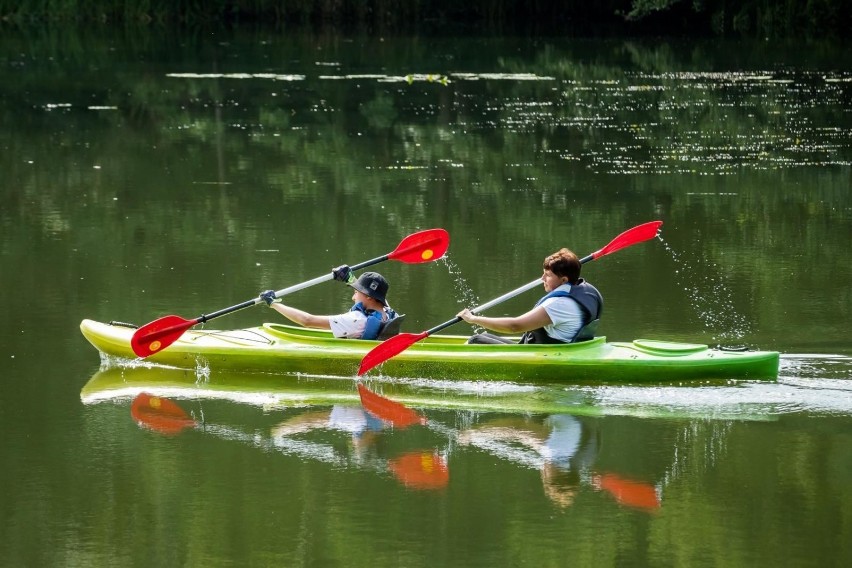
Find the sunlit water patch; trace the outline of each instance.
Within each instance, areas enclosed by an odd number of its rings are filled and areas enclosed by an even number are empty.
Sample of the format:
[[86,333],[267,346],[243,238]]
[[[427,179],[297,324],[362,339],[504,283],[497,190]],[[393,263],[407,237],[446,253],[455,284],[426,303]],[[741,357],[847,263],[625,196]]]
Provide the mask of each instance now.
[[406,385],[413,388],[429,391],[440,392],[450,392],[460,394],[471,394],[484,397],[499,395],[536,393],[542,388],[528,384],[521,384],[508,381],[445,380],[420,378],[383,377],[375,383],[368,382],[364,383],[372,387],[381,388],[381,384],[393,384]]
[[[713,381],[660,385],[606,385],[584,386],[532,385],[507,382],[469,381],[465,382],[419,379],[379,378],[366,383],[369,388],[399,402],[416,408],[475,409],[482,411],[503,411],[543,413],[561,413],[596,416],[630,416],[646,418],[699,418],[709,420],[763,421],[776,419],[783,414],[800,413],[831,415],[852,415],[852,380],[824,377],[812,378],[782,375],[777,382],[728,380],[723,383]],[[844,369],[832,374],[852,377],[852,360],[836,361]]]
[[[248,73],[169,73],[165,76],[176,79],[305,82],[351,81],[403,84],[403,88],[387,91],[367,107],[393,107],[415,121],[432,121],[438,114],[452,116],[449,128],[456,132],[491,130],[523,134],[549,133],[539,151],[544,157],[578,162],[598,174],[685,174],[707,176],[735,175],[744,169],[765,170],[852,165],[852,118],[846,107],[852,85],[852,73],[753,71],[743,72],[678,72],[662,73],[630,72],[607,78],[525,72],[463,72],[302,74]],[[404,85],[425,84],[451,90],[450,102],[432,93],[408,108]],[[341,111],[324,101],[309,108],[318,114]],[[264,126],[233,123],[232,128],[262,131]],[[336,71],[342,64],[317,62],[317,67]],[[513,84],[509,91],[493,87],[494,82]],[[571,143],[579,137],[591,141],[581,146]],[[68,108],[61,104],[53,104],[47,110]]]
[[167,73],[166,76],[171,78],[194,79],[232,79],[236,80],[257,79],[261,79],[277,81],[304,81],[307,76],[298,74],[282,74],[260,73]]
[[450,73],[451,77],[461,80],[473,81],[484,80],[526,81],[554,81],[556,77],[548,76],[544,76],[533,73],[460,73]]
[[225,400],[247,405],[265,408],[294,407],[307,405],[301,399],[295,396],[289,397],[281,393],[245,391],[221,391],[213,389],[201,389],[194,387],[143,385],[130,385],[126,387],[82,394],[81,401],[85,404],[95,404],[110,401],[129,401],[141,393],[145,392],[157,396],[178,400],[194,400],[198,399]]
[[[537,99],[524,99],[528,104],[519,104],[514,100],[471,101],[471,105],[480,105],[497,127],[515,132],[533,131],[540,128],[574,130],[585,137],[594,132],[596,142],[580,151],[552,145],[546,150],[565,159],[582,160],[592,171],[611,174],[664,174],[731,175],[745,168],[764,170],[852,164],[852,130],[846,109],[849,92],[849,75],[785,74],[758,71],[714,73],[675,72],[659,74],[629,73],[615,79],[562,80],[556,97],[540,92]],[[485,128],[489,123],[484,120],[477,124],[465,124]]]

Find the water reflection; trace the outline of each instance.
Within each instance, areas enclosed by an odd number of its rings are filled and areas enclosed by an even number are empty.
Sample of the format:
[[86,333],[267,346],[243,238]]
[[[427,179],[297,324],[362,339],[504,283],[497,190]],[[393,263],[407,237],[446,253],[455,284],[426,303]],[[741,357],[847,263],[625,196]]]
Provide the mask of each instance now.
[[[605,490],[612,494],[620,504],[645,509],[655,509],[660,506],[659,493],[653,485],[623,478],[615,473],[594,474],[594,465],[598,452],[599,434],[584,426],[579,418],[566,414],[520,416],[516,415],[480,416],[476,422],[460,430],[439,426],[438,431],[449,436],[461,447],[473,447],[513,464],[539,471],[544,493],[550,501],[562,509],[572,504],[581,485],[586,484],[597,490]],[[399,427],[407,427],[414,424],[428,425],[429,421],[403,405],[376,393],[359,384],[359,393],[364,407],[371,414]]]
[[[144,391],[135,395],[130,402],[130,416],[140,427],[167,437],[173,437],[193,431],[225,440],[237,441],[270,453],[278,453],[297,458],[304,463],[324,464],[336,470],[354,469],[390,476],[409,490],[441,490],[451,485],[451,462],[466,464],[477,453],[483,452],[495,458],[493,476],[506,468],[532,469],[538,472],[543,494],[556,506],[563,509],[571,506],[583,488],[606,493],[621,506],[653,511],[661,506],[659,489],[650,482],[630,478],[618,472],[598,468],[596,464],[600,447],[601,432],[581,418],[567,414],[547,414],[467,413],[458,410],[451,426],[447,426],[358,383],[358,392],[361,404],[343,403],[294,408],[275,414],[277,420],[270,426],[227,425],[239,410],[220,406],[215,413],[221,420],[204,411],[204,399],[174,399]],[[126,399],[126,391],[112,391],[118,404]],[[423,435],[426,430],[439,434],[437,438]],[[256,415],[243,421],[254,423]],[[416,435],[407,437],[408,428]],[[460,480],[465,485],[472,480]]]
[[460,432],[458,439],[460,444],[471,446],[518,465],[539,471],[546,496],[557,505],[564,507],[571,505],[581,481],[581,471],[588,470],[594,461],[597,446],[595,437],[586,433],[577,419],[568,415],[553,415],[540,420],[534,420],[518,417],[491,420]]
[[[295,413],[272,427],[267,434],[196,420],[175,401],[143,392],[132,399],[130,414],[139,426],[165,436],[175,436],[189,428],[224,439],[240,441],[255,447],[296,457],[302,460],[324,463],[337,468],[356,468],[380,473],[389,473],[407,488],[414,490],[433,490],[446,488],[450,480],[448,456],[437,449],[411,449],[389,457],[382,456],[378,441],[379,437],[400,424],[397,419],[385,419],[360,407],[341,405]],[[572,505],[578,490],[584,485],[610,493],[620,505],[649,510],[660,508],[659,494],[654,485],[624,478],[616,473],[594,473],[594,462],[597,455],[597,436],[585,430],[578,419],[568,414],[533,417],[484,417],[483,422],[453,433],[458,448],[476,448],[514,465],[539,470],[545,496],[561,509]],[[456,449],[453,457],[462,458]],[[342,445],[338,443],[341,437],[347,441]]]
[[417,490],[432,490],[444,488],[450,479],[445,458],[435,452],[414,450],[387,457],[383,456],[378,441],[387,427],[386,423],[358,406],[339,405],[294,412],[267,430],[250,432],[239,428],[197,419],[184,410],[177,401],[143,392],[134,397],[130,405],[130,414],[139,426],[165,436],[175,436],[188,429],[192,429],[227,440],[239,441],[261,449],[296,457],[304,461],[325,463],[336,468],[355,468],[381,473],[389,472],[406,487]]
[[[321,409],[304,412],[283,421],[272,428],[272,440],[275,447],[286,453],[291,453],[336,464],[368,469],[380,472],[389,471],[405,486],[414,489],[440,489],[446,486],[449,480],[449,473],[445,458],[435,452],[413,450],[388,458],[379,457],[378,439],[388,427],[388,423],[361,407],[341,405],[335,405],[330,409]],[[330,432],[349,435],[345,454],[326,444],[313,442],[305,437],[312,433],[322,434]]]
[[[113,438],[111,459],[127,459],[129,468],[114,483],[151,487],[152,492],[171,494],[187,511],[209,502],[203,509],[218,522],[217,502],[228,502],[222,513],[256,515],[269,521],[270,498],[277,514],[285,510],[294,530],[303,519],[318,517],[304,529],[333,531],[335,537],[368,532],[375,540],[384,538],[396,519],[413,517],[423,520],[407,532],[432,546],[465,527],[476,526],[503,543],[515,538],[558,547],[545,534],[576,535],[572,541],[597,542],[598,537],[615,547],[624,536],[624,523],[661,533],[692,526],[690,536],[698,536],[722,514],[735,532],[747,532],[755,523],[749,514],[759,503],[762,513],[761,529],[772,534],[790,522],[787,501],[775,500],[776,486],[752,483],[756,474],[763,478],[781,473],[794,500],[837,502],[828,496],[842,489],[843,472],[825,466],[842,457],[842,430],[849,420],[832,422],[835,433],[804,431],[802,416],[784,416],[772,424],[700,416],[678,417],[648,413],[648,418],[588,415],[589,407],[565,405],[529,412],[524,406],[557,390],[507,389],[499,398],[501,410],[484,394],[435,396],[438,390],[451,390],[451,384],[418,382],[415,388],[376,380],[360,385],[353,379],[259,375],[231,375],[229,384],[217,383],[217,375],[201,378],[181,369],[115,369],[98,371],[81,393],[96,438]],[[484,535],[447,544],[447,554],[495,540]],[[702,398],[702,388],[661,391],[663,396]],[[144,417],[132,404],[146,401],[141,392],[160,399]],[[755,540],[751,537],[734,546],[733,553],[746,557]],[[229,474],[219,482],[194,485],[225,468]],[[139,463],[151,464],[141,480],[133,468]],[[148,428],[141,435],[128,419],[128,405],[134,421]],[[625,388],[637,398],[656,389]],[[179,480],[161,474],[177,469],[187,474]],[[111,416],[129,425],[123,429],[103,419]],[[270,480],[277,480],[275,496],[269,494]],[[670,546],[666,538],[654,541],[656,547]],[[808,509],[808,523],[818,516],[814,509]],[[722,388],[730,394],[744,389]],[[232,492],[238,482],[244,491]]]

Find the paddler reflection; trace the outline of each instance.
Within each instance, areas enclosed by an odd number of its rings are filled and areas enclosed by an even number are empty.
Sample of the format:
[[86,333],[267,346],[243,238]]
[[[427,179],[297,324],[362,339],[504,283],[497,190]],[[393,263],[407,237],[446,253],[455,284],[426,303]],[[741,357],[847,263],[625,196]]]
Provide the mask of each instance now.
[[[355,468],[390,474],[405,487],[417,490],[441,489],[447,485],[449,477],[445,457],[431,451],[411,451],[384,458],[378,441],[383,433],[391,424],[366,411],[361,406],[334,405],[329,409],[301,411],[270,428],[268,437],[256,432],[252,433],[220,424],[196,420],[176,402],[167,398],[143,392],[137,395],[131,403],[131,415],[140,427],[165,435],[171,436],[193,429],[225,439],[238,441],[267,450],[273,450],[305,460],[325,463],[342,468]],[[340,433],[346,437],[341,441]]]
[[[366,469],[374,469],[381,472],[388,471],[407,488],[418,490],[436,490],[447,486],[449,475],[445,457],[431,450],[416,450],[386,458],[380,455],[377,442],[384,431],[396,424],[361,407],[335,405],[329,410],[309,411],[287,419],[272,428],[272,442],[275,447],[287,453],[297,452],[301,455]],[[330,444],[310,441],[304,437],[311,432],[336,432],[348,435],[348,448],[344,453]]]
[[351,451],[347,454],[353,463],[363,463],[369,460],[369,453],[374,449],[377,438],[385,426],[383,422],[369,414],[360,407],[354,406],[335,405],[329,410],[321,410],[304,412],[283,421],[271,429],[272,443],[276,446],[283,449],[291,448],[295,440],[312,431],[328,431],[348,434],[348,440]]
[[459,432],[458,441],[460,445],[478,448],[498,457],[539,471],[545,495],[558,506],[567,507],[572,504],[581,484],[581,473],[590,469],[597,455],[598,445],[597,437],[584,429],[578,419],[569,415],[553,415],[545,417],[512,417],[498,418]]
[[461,446],[475,447],[501,458],[539,471],[545,495],[558,506],[564,508],[572,504],[581,484],[586,484],[599,491],[605,491],[614,497],[619,504],[635,508],[650,510],[660,508],[659,494],[653,485],[625,478],[613,473],[596,473],[593,468],[599,449],[599,438],[576,417],[566,414],[531,416],[506,416],[489,419],[459,431],[431,421],[411,408],[378,393],[359,383],[358,389],[363,407],[372,415],[401,429],[417,424],[436,430]]
[[564,414],[557,414],[544,417],[513,417],[497,418],[461,431],[458,436],[458,444],[477,448],[508,461],[539,471],[545,496],[562,509],[572,505],[581,487],[585,485],[610,495],[621,505],[650,511],[660,507],[660,499],[656,488],[651,484],[626,478],[611,472],[599,473],[595,465],[600,446],[599,436],[588,428],[576,417]]

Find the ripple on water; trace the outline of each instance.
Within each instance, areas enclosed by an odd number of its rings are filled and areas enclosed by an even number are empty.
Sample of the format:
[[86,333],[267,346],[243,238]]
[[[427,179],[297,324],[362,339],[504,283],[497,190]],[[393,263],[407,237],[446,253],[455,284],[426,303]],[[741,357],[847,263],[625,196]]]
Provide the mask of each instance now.
[[777,382],[752,381],[732,382],[723,385],[685,386],[614,386],[589,387],[588,392],[607,413],[629,410],[646,414],[661,413],[698,415],[710,418],[754,419],[771,419],[783,414],[802,413],[840,415],[852,415],[852,357],[842,355],[794,354],[781,356],[780,374]]

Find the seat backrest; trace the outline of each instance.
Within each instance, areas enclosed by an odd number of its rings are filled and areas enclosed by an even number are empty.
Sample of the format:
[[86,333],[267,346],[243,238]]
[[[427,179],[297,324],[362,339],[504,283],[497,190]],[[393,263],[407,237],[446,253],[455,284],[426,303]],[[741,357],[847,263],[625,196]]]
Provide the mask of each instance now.
[[401,325],[405,316],[404,314],[400,314],[393,319],[384,323],[380,329],[377,339],[383,341],[400,333]]
[[594,339],[600,319],[596,319],[591,321],[580,329],[575,337],[571,343],[575,343],[589,340]]

